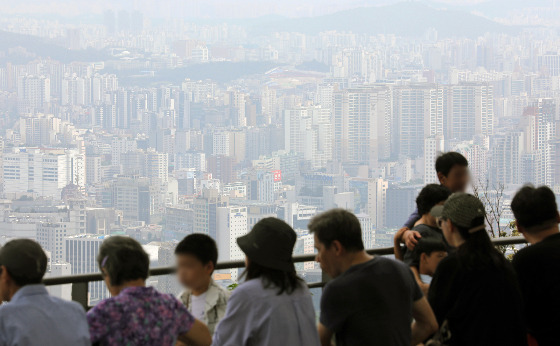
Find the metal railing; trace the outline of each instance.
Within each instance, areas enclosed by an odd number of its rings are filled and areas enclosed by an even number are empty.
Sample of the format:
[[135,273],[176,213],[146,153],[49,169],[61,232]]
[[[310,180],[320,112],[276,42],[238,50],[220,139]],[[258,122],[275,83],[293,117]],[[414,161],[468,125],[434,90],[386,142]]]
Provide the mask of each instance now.
[[[42,282],[47,286],[51,286],[71,284],[71,296],[73,300],[79,303],[87,309],[88,307],[88,284],[92,282],[104,280],[99,272],[98,273],[85,274],[46,278]],[[495,246],[503,246],[525,244],[526,240],[522,236],[513,237],[493,238],[492,241]],[[232,269],[241,268],[245,266],[245,261],[230,261],[217,263],[215,270]],[[175,273],[175,266],[169,267],[158,267],[150,269],[150,277],[155,276],[161,276]],[[390,255],[395,253],[393,247],[368,249],[367,253],[373,255]],[[315,254],[309,255],[293,256],[293,263],[310,262],[315,260]],[[327,282],[324,281],[307,284],[311,288],[322,288]]]

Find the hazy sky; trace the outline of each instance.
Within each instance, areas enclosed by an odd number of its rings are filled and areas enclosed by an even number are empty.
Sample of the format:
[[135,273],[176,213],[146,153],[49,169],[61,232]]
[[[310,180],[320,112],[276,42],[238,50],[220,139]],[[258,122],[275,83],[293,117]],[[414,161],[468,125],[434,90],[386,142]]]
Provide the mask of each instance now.
[[[123,9],[137,9],[149,16],[162,17],[213,17],[217,18],[234,17],[238,18],[249,17],[255,17],[270,14],[289,16],[313,16],[331,13],[341,10],[364,6],[384,5],[398,2],[403,0],[265,0],[117,0],[20,0],[16,1],[6,0],[0,0],[3,14],[49,14],[67,16],[86,14],[99,14],[108,9],[118,10]],[[428,2],[455,5],[471,5],[492,0],[431,0]],[[528,5],[532,2],[528,1]]]

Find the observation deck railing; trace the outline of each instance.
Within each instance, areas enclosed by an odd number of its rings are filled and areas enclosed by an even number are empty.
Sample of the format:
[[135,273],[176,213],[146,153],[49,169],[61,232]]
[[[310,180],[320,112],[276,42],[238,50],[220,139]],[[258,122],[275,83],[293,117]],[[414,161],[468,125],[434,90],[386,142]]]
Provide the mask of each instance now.
[[[51,286],[71,284],[71,299],[79,303],[87,309],[88,307],[88,284],[92,282],[104,280],[99,272],[98,273],[84,274],[76,275],[45,278],[42,282],[47,286]],[[520,236],[515,237],[509,237],[493,238],[492,241],[495,246],[507,246],[512,245],[525,244],[526,240]],[[215,270],[232,269],[241,268],[245,266],[245,261],[230,261],[217,263]],[[157,267],[150,269],[150,277],[155,276],[161,276],[175,273],[175,266],[169,267]],[[379,248],[365,250],[372,255],[390,255],[395,253],[393,247]],[[293,263],[310,262],[315,260],[315,254],[308,255],[293,256]],[[327,283],[324,280],[320,282],[308,283],[309,288],[322,288]]]

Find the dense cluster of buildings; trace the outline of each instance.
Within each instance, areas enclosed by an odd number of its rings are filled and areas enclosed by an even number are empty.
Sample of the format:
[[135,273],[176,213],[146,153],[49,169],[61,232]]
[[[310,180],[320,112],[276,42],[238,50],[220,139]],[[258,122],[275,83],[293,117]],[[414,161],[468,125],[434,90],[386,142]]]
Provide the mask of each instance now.
[[[314,35],[281,32],[250,39],[240,27],[190,25],[145,29],[138,13],[106,13],[105,23],[90,30],[65,32],[72,49],[113,47],[114,52],[107,61],[64,63],[43,57],[0,66],[0,182],[0,238],[24,237],[36,238],[50,254],[52,275],[96,272],[95,257],[101,240],[115,234],[126,234],[144,243],[155,265],[172,264],[174,242],[193,232],[207,233],[218,242],[221,261],[242,259],[235,240],[262,218],[272,216],[285,220],[298,231],[297,253],[313,253],[313,238],[307,231],[307,222],[319,212],[337,207],[353,210],[361,221],[367,248],[391,245],[392,234],[415,208],[415,194],[424,184],[438,182],[433,165],[438,152],[456,150],[468,158],[474,182],[504,192],[504,216],[512,190],[526,182],[550,185],[560,194],[560,54],[554,32],[539,41],[529,29],[519,36],[489,35],[475,39],[439,39],[433,29],[420,38],[329,32]],[[210,64],[225,60],[249,62],[263,59],[279,66],[264,73],[253,73],[227,82],[185,79],[181,82],[147,86],[122,83],[117,72],[142,66],[152,71],[203,62]],[[107,296],[103,287],[92,282],[89,296],[93,302]],[[298,267],[305,278],[318,276],[317,264],[307,263]],[[156,284],[169,292],[177,289],[172,279],[160,278]],[[321,72],[295,67],[312,60],[329,72]],[[237,280],[237,270],[221,277],[227,282]],[[63,286],[57,294],[70,294]]]

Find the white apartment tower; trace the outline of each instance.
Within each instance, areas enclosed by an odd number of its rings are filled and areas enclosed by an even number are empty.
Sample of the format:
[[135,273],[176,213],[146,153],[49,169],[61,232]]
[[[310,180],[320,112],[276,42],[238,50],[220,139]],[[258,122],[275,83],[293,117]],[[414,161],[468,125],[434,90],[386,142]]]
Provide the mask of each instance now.
[[443,135],[439,135],[435,136],[431,136],[424,139],[424,184],[439,183],[439,181],[435,167],[435,163],[437,156],[445,151],[444,143],[444,139]]

